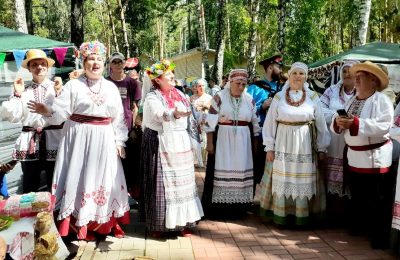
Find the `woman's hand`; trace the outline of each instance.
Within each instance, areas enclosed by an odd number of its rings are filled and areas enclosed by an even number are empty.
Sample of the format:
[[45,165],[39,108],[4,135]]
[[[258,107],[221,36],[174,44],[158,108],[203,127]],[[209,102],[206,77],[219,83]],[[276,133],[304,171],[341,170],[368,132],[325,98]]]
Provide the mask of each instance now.
[[62,84],[62,80],[61,77],[55,77],[54,80],[54,84],[55,82],[54,89],[57,97],[60,94],[63,86]]
[[122,158],[123,159],[127,158],[126,157],[126,155],[125,150],[123,146],[117,145],[117,152],[118,156]]
[[274,151],[267,151],[266,157],[266,161],[269,162],[273,162],[275,157],[274,155]]
[[269,106],[270,106],[272,102],[272,98],[270,97],[268,98],[263,102],[262,107],[265,111]]
[[209,154],[213,155],[211,154],[214,154],[215,150],[214,152],[214,144],[211,142],[207,142],[206,150]]
[[70,79],[74,79],[78,78],[82,73],[83,75],[83,69],[77,69],[79,70],[75,70],[69,73],[69,77]]
[[23,79],[19,77],[20,78],[17,78],[14,82],[14,95],[19,96],[20,96],[25,89],[24,83]]
[[191,111],[184,112],[176,110],[178,109],[176,107],[173,113],[174,118],[177,119],[182,118],[180,117],[185,117],[190,116],[191,112]]
[[27,103],[27,106],[30,110],[30,112],[36,113],[40,114],[44,116],[51,116],[51,111],[45,104],[33,101],[34,100],[32,100]]
[[354,118],[352,117],[350,118],[346,117],[342,117],[340,116],[335,118],[336,123],[340,130],[347,129],[349,129],[352,125],[354,121]]
[[220,123],[225,123],[229,124],[233,122],[232,121],[228,119],[225,115],[220,115],[218,121]]

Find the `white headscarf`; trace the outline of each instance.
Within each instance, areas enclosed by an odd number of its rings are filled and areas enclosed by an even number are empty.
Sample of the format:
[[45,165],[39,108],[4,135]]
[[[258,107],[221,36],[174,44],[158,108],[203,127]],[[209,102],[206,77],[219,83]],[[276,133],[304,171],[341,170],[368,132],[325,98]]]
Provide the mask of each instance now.
[[[289,78],[290,76],[290,75],[295,69],[299,69],[304,71],[305,75],[305,79],[307,80],[308,76],[308,67],[305,63],[301,62],[296,62],[292,64],[290,69],[288,72]],[[289,80],[287,80],[282,88],[282,91],[284,91],[288,88],[290,87],[289,84]],[[309,84],[305,81],[304,85],[304,89],[307,90],[309,89]]]
[[359,61],[355,60],[347,60],[343,62],[345,63],[340,67],[340,78],[338,82],[339,85],[340,83],[340,86],[343,82],[343,71],[345,67],[349,67],[349,68],[356,64],[360,63]]

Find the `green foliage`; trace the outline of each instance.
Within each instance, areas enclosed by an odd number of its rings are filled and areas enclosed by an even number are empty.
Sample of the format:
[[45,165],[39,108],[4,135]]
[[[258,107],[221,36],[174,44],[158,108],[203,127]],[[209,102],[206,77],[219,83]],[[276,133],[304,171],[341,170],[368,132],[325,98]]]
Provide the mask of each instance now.
[[13,28],[15,27],[14,16],[14,10],[13,12],[14,6],[13,8],[14,1],[8,0],[3,0],[1,1],[0,2],[0,24],[6,27]]

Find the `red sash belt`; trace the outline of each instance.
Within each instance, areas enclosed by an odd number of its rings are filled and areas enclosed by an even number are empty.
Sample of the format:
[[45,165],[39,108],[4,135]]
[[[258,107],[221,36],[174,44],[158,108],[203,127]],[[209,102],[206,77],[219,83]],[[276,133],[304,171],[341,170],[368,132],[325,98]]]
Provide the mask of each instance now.
[[98,125],[107,125],[111,123],[111,118],[109,117],[101,117],[91,116],[76,114],[72,114],[70,118],[70,120],[80,123]]
[[386,144],[390,142],[390,140],[386,140],[386,141],[379,143],[372,144],[359,146],[347,146],[351,149],[355,151],[366,151],[376,149],[381,147]]
[[240,121],[223,122],[220,122],[217,124],[221,125],[236,126],[247,126],[251,123],[246,121],[242,121],[238,120]]

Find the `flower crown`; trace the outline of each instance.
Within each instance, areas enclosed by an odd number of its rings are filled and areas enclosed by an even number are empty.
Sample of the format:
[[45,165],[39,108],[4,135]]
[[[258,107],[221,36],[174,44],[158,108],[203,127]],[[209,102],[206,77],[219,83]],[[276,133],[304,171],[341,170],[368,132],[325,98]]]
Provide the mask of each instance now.
[[88,56],[91,54],[95,54],[105,57],[107,49],[106,48],[101,42],[97,41],[92,41],[90,42],[86,42],[82,43],[79,49],[80,51],[80,58],[83,60]]
[[146,68],[146,72],[150,79],[154,79],[162,75],[168,71],[173,71],[175,68],[175,64],[171,62],[168,60],[163,59],[163,60],[157,62],[150,67]]

